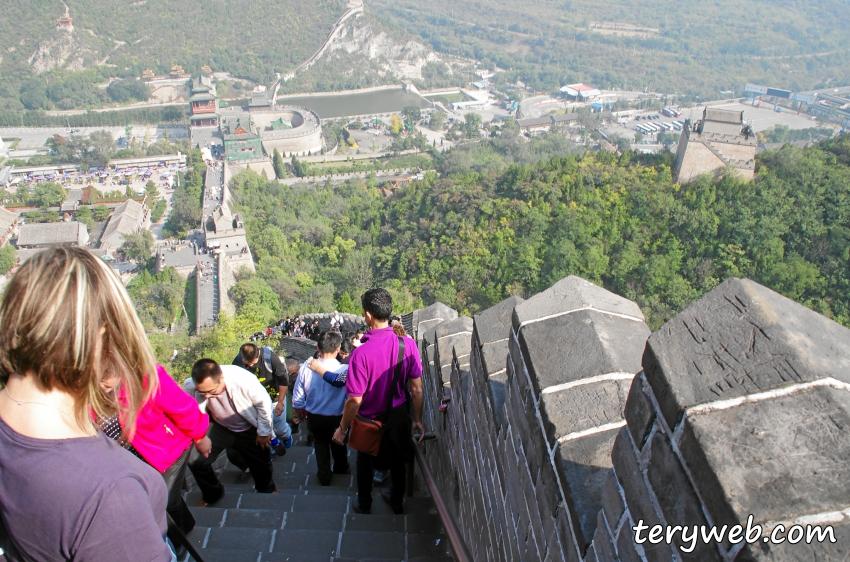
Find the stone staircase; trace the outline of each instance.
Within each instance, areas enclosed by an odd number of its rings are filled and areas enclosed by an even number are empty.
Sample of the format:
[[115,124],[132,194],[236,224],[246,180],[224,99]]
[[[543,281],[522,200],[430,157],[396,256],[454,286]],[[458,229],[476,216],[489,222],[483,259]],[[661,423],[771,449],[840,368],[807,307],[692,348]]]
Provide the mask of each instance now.
[[[190,507],[198,524],[189,536],[206,562],[452,562],[450,548],[432,500],[425,489],[405,498],[405,515],[395,515],[380,496],[381,486],[388,486],[389,480],[374,486],[371,515],[354,514],[351,504],[356,494],[356,453],[349,448],[349,459],[353,474],[344,476],[334,475],[330,486],[324,487],[317,482],[314,449],[306,445],[306,436],[304,430],[292,436],[295,442],[286,455],[274,459],[275,482],[281,494],[258,494],[254,492],[252,479],[242,479],[239,469],[231,465],[223,454],[219,460],[220,478],[226,489],[226,496],[212,507],[202,508]],[[191,488],[186,497],[189,506],[196,505],[201,496],[189,476]]]

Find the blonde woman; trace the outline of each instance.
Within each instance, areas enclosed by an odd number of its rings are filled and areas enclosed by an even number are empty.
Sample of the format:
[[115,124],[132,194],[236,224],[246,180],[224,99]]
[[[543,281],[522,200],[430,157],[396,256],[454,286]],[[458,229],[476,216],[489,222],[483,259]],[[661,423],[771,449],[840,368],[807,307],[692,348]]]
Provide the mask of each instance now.
[[115,416],[116,405],[99,384],[107,372],[120,378],[123,395],[121,410],[127,436],[132,439],[139,406],[157,389],[156,377],[143,389],[143,374],[157,372],[153,354],[131,302],[120,280],[100,259],[81,249],[59,248],[42,251],[23,264],[7,286],[0,309],[0,423],[0,545],[8,560],[141,561],[171,561],[176,559],[166,541],[166,489],[162,476],[94,427],[91,411],[102,417]]

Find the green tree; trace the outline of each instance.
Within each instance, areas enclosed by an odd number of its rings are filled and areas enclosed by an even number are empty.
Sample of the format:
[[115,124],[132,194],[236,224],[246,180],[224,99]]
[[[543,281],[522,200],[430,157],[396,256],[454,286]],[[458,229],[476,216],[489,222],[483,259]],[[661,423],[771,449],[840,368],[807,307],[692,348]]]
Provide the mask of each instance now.
[[86,225],[89,230],[93,230],[95,223],[91,209],[87,206],[81,206],[75,211],[74,219]]
[[154,237],[150,231],[146,229],[136,233],[123,234],[124,241],[119,250],[130,260],[133,260],[139,263],[145,263],[153,254],[155,243]]
[[276,178],[281,179],[286,176],[285,167],[283,160],[280,153],[276,147],[273,153],[273,166]]
[[355,304],[348,292],[343,292],[338,301],[337,300],[336,310],[343,313],[359,314],[363,313],[362,312],[361,308]]
[[109,208],[105,205],[95,205],[92,211],[92,215],[95,221],[99,222],[103,222],[107,219],[111,212]]
[[415,106],[407,106],[402,109],[401,113],[410,124],[413,125],[417,123],[421,118],[421,111],[419,107]]
[[442,129],[446,119],[446,114],[439,110],[434,110],[430,115],[429,126],[432,130],[437,131],[443,130]]
[[482,124],[482,117],[476,113],[467,113],[464,117],[464,130],[467,138],[477,138],[481,135],[479,130]]
[[0,247],[0,275],[4,275],[13,267],[14,267],[17,261],[17,251],[10,243]]

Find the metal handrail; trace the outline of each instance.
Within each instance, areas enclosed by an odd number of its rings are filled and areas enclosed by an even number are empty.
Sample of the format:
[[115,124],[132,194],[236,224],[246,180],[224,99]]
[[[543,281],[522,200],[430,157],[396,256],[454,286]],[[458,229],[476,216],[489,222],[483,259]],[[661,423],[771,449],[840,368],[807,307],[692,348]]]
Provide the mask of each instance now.
[[[474,562],[471,554],[452,515],[442,497],[437,487],[423,454],[418,447],[418,438],[413,436],[415,454],[424,479],[435,504],[436,509],[447,534],[450,545],[457,562]],[[437,439],[436,435],[432,433],[424,433],[424,440]]]

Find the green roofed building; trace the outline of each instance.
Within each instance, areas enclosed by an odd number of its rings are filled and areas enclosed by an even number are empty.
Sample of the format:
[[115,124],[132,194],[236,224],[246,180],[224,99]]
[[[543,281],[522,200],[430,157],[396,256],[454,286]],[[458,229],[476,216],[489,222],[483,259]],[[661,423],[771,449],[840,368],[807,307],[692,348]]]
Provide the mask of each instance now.
[[220,128],[224,143],[226,161],[235,161],[235,162],[254,159],[263,158],[264,154],[260,137],[249,116],[222,116]]
[[293,127],[291,120],[287,120],[282,117],[272,122],[270,126],[273,131],[292,129]]

